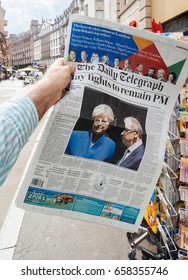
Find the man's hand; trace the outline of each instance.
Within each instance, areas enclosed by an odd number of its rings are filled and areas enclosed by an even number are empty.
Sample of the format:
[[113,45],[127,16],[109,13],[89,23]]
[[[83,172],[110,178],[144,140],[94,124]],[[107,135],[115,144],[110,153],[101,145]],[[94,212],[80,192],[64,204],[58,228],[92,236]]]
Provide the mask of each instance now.
[[30,97],[34,103],[37,109],[39,115],[39,119],[43,118],[42,117],[50,107],[54,105],[62,98],[63,90],[67,87],[70,82],[71,78],[71,74],[75,71],[75,64],[73,63],[69,63],[68,65],[64,66],[64,59],[60,58],[49,67],[42,79],[32,86],[26,94],[26,95]]

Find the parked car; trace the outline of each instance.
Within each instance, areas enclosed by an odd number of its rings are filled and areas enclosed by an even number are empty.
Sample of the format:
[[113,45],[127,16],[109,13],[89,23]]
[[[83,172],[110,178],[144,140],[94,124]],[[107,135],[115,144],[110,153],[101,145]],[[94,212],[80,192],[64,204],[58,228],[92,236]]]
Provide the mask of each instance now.
[[29,75],[28,77],[27,75],[23,81],[24,85],[33,84],[34,84],[36,80],[35,77]]
[[21,80],[24,80],[27,75],[26,72],[19,72],[18,70],[18,73],[17,78]]

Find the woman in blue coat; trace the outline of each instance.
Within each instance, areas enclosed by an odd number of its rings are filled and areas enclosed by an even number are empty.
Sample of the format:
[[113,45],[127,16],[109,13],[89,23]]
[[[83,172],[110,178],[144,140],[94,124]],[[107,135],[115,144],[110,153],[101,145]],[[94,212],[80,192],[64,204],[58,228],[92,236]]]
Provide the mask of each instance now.
[[115,145],[114,141],[107,136],[106,131],[114,121],[114,114],[110,106],[105,104],[101,104],[94,108],[92,115],[93,122],[91,131],[73,131],[69,140],[67,148],[65,152],[67,154],[86,158],[91,159],[99,160],[107,162],[111,162],[115,149]]

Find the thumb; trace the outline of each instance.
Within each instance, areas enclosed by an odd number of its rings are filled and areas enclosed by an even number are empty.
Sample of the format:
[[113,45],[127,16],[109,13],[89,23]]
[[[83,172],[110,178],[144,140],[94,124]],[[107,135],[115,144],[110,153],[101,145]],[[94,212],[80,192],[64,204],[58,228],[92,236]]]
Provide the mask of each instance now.
[[76,64],[72,62],[69,63],[69,64],[64,67],[67,67],[71,75],[76,69]]

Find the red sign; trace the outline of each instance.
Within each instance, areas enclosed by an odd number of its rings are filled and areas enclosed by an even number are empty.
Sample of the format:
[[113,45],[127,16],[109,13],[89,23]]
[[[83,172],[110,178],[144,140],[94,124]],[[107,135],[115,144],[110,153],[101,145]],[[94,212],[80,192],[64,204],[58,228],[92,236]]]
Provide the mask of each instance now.
[[152,22],[152,32],[157,33],[162,33],[163,32],[163,28],[161,23],[160,22],[158,23],[155,22],[155,19],[153,19]]

